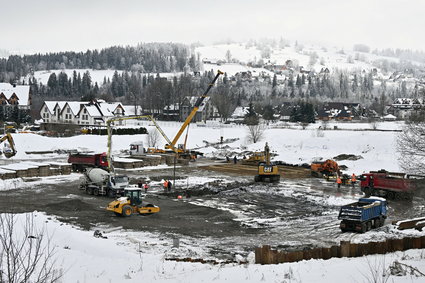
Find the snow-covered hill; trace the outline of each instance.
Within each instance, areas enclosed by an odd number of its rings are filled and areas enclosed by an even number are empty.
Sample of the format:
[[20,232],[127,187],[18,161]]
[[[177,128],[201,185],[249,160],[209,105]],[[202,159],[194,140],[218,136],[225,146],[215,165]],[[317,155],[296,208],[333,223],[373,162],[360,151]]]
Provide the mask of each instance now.
[[[287,60],[292,60],[297,66],[302,66],[306,69],[318,72],[323,68],[329,68],[331,71],[336,69],[345,70],[370,70],[376,67],[372,64],[380,60],[385,60],[389,62],[399,62],[398,58],[379,56],[371,53],[359,52],[333,47],[324,48],[319,46],[298,44],[298,45],[287,46],[282,48],[277,46],[266,46],[258,47],[240,43],[232,43],[199,47],[194,51],[200,54],[201,58],[208,61],[222,61],[227,62],[227,55],[230,54],[232,61],[240,62],[242,65],[250,63],[257,63],[261,60],[266,64],[271,64],[284,65]],[[312,54],[315,54],[316,60],[311,61]]]

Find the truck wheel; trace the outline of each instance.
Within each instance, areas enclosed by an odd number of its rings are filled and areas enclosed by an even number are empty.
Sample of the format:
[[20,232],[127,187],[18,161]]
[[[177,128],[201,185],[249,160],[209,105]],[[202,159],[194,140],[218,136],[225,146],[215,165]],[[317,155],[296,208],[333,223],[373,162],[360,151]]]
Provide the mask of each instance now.
[[402,200],[403,197],[401,193],[396,192],[395,195],[395,199],[398,200]]
[[99,194],[99,189],[98,188],[94,188],[93,191],[93,195],[98,196]]
[[113,198],[115,195],[114,191],[110,189],[108,189],[107,194],[108,197]]
[[376,228],[384,226],[385,220],[385,218],[381,216],[379,216],[379,217],[375,219],[375,226]]
[[366,223],[361,223],[361,233],[365,233],[367,230],[367,228]]
[[377,218],[373,220],[373,225],[374,223],[373,227],[376,228],[380,227],[381,223],[380,222],[380,218]]
[[93,188],[91,187],[87,187],[86,189],[86,193],[90,195],[94,194],[93,193]]
[[366,223],[366,227],[367,231],[371,230],[372,229],[372,225],[371,221],[369,221]]
[[387,193],[387,198],[392,200],[395,199],[395,195],[394,192],[390,191]]
[[370,197],[372,192],[370,188],[371,187],[365,187],[363,190],[364,193],[366,197]]
[[123,216],[129,217],[129,215],[130,217],[132,213],[132,209],[131,206],[127,205],[124,205],[122,209],[122,212]]

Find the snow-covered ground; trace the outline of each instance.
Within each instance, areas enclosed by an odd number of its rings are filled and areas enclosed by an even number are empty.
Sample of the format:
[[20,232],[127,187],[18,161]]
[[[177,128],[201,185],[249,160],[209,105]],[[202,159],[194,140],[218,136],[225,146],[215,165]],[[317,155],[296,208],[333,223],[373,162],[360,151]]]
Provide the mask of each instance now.
[[[199,148],[206,156],[224,158],[226,154],[231,155],[237,154],[247,150],[252,151],[259,151],[263,150],[265,142],[268,142],[272,152],[277,155],[273,159],[294,164],[312,163],[312,161],[329,159],[341,154],[351,154],[361,156],[361,159],[354,161],[341,161],[340,163],[348,166],[348,172],[357,174],[373,170],[385,169],[391,171],[399,171],[398,156],[396,152],[396,139],[398,132],[388,130],[398,130],[402,129],[402,124],[397,122],[386,122],[378,124],[376,128],[388,131],[372,131],[371,125],[367,123],[330,123],[326,125],[330,130],[319,131],[320,123],[313,124],[304,129],[300,125],[289,123],[282,123],[268,126],[261,141],[254,144],[248,141],[248,131],[246,126],[238,125],[228,125],[216,123],[196,125],[190,126],[188,142],[188,148]],[[44,158],[49,159],[56,155],[48,154],[43,156],[26,154],[27,151],[38,151],[71,150],[75,149],[102,152],[107,151],[107,136],[83,135],[65,138],[58,138],[46,137],[33,134],[23,133],[13,135],[18,153],[13,159],[15,160],[32,158],[37,159]],[[119,136],[113,136],[113,153],[117,154],[129,148],[130,143],[142,140],[147,146],[147,135]],[[173,137],[182,123],[158,121],[159,124],[168,137]],[[236,141],[224,144],[222,148],[206,147],[204,141],[211,143],[216,143],[220,141],[220,136],[224,139],[236,139]],[[147,121],[136,121],[137,125],[147,127],[149,131],[156,129]],[[165,140],[161,138],[159,142],[161,148],[165,145]],[[334,130],[335,126],[339,130]],[[185,137],[181,137],[181,142]]]
[[[411,250],[383,255],[376,255],[357,258],[348,258],[324,260],[313,260],[275,265],[253,265],[254,255],[250,254],[248,258],[249,264],[235,264],[217,265],[169,261],[165,260],[174,250],[172,239],[164,239],[159,235],[146,232],[136,232],[117,230],[103,234],[107,239],[93,237],[93,231],[82,231],[70,225],[62,223],[40,212],[32,213],[35,225],[39,229],[44,229],[51,238],[49,243],[55,250],[52,260],[56,260],[56,268],[63,273],[62,282],[137,282],[144,281],[167,282],[387,282],[382,280],[389,279],[389,282],[423,282],[423,276],[417,276],[409,272],[403,276],[389,275],[389,266],[396,261],[414,267],[421,271],[425,270],[425,250]],[[18,231],[22,228],[29,215],[19,213],[15,227]],[[384,273],[388,277],[381,277]]]

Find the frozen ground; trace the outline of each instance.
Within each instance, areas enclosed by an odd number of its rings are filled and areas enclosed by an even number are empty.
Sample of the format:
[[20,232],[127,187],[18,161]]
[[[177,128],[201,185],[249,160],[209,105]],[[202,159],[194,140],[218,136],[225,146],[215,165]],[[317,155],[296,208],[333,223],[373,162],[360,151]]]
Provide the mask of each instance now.
[[[362,235],[339,232],[337,216],[339,206],[356,200],[361,195],[357,189],[345,188],[336,191],[335,185],[318,179],[284,180],[276,186],[253,185],[248,177],[221,176],[217,173],[193,168],[178,167],[177,185],[192,194],[191,198],[175,199],[179,192],[164,195],[158,186],[163,178],[172,176],[172,167],[163,166],[128,171],[132,180],[142,177],[149,177],[154,185],[147,195],[147,200],[160,205],[162,212],[147,218],[120,219],[103,210],[108,199],[87,196],[77,189],[79,175],[7,181],[0,183],[0,212],[18,212],[20,218],[33,211],[38,226],[47,228],[57,250],[58,266],[64,273],[64,282],[138,282],[142,280],[167,282],[370,282],[374,270],[387,269],[396,260],[425,271],[425,250],[412,250],[401,253],[359,258],[303,261],[296,263],[262,266],[253,264],[254,248],[263,244],[271,244],[281,249],[293,249],[316,246],[326,246],[345,240],[359,242],[408,235],[425,235],[416,231],[399,232],[389,225]],[[336,124],[341,130],[324,130],[324,136],[317,134],[318,125],[313,125],[304,130],[293,124],[276,125],[266,130],[264,141],[253,145],[246,141],[246,128],[241,126],[217,125],[191,126],[189,147],[198,147],[209,156],[224,156],[224,147],[235,154],[248,150],[261,150],[266,140],[277,155],[276,159],[292,163],[305,163],[316,157],[331,158],[341,153],[362,155],[363,159],[346,163],[353,172],[360,172],[375,169],[399,170],[393,142],[398,132],[371,132],[369,124]],[[26,155],[25,151],[71,150],[76,148],[99,151],[106,151],[106,136],[79,136],[68,138],[51,138],[28,134],[13,134],[19,154],[6,163],[28,160],[66,160],[66,154]],[[411,202],[390,203],[390,217],[388,221],[423,216],[425,209],[422,198],[418,196]],[[249,264],[208,265],[167,261],[167,257],[185,257],[215,259],[249,260]],[[131,141],[145,140],[145,136],[114,136],[113,141],[114,154],[126,150]],[[221,135],[225,139],[240,138],[219,148],[203,147],[203,140],[218,142]],[[388,282],[422,282],[424,278],[409,274],[401,277],[391,276]],[[160,123],[167,135],[174,136],[180,123]],[[93,238],[93,229],[107,230],[118,229],[105,234],[109,239]],[[400,123],[384,123],[379,126],[387,130],[400,130]],[[180,238],[180,248],[173,247],[173,238]]]
[[[395,143],[398,132],[402,127],[402,123],[392,122],[376,124],[377,129],[386,131],[372,131],[369,123],[330,123],[325,126],[330,130],[317,130],[322,124],[312,124],[303,130],[298,124],[284,123],[271,124],[265,131],[264,136],[260,142],[253,144],[248,141],[248,135],[246,126],[211,123],[190,126],[188,148],[197,148],[209,157],[224,158],[226,154],[231,156],[240,154],[246,150],[253,151],[263,150],[265,141],[269,143],[272,152],[277,155],[273,159],[295,164],[311,163],[312,161],[329,159],[341,154],[347,154],[360,155],[361,159],[354,161],[340,161],[341,164],[348,166],[347,173],[354,173],[358,174],[372,170],[385,169],[391,171],[399,171],[398,156],[395,150]],[[18,152],[12,160],[13,162],[20,159],[51,159],[59,156],[57,154],[35,155],[26,155],[26,151],[57,151],[77,149],[82,151],[87,150],[99,152],[106,151],[107,140],[105,136],[77,136],[66,138],[53,138],[30,134],[13,134]],[[133,136],[113,136],[113,152],[117,154],[128,149],[131,142],[143,140],[147,146],[147,135],[135,135]],[[168,136],[173,137],[182,123],[160,121],[159,124]],[[206,146],[204,142],[215,143],[220,142],[220,136],[224,139],[235,139],[235,141],[219,147]],[[146,121],[136,121],[137,125],[147,127],[149,131],[156,129]],[[161,148],[166,143],[162,138],[158,141]],[[183,142],[183,136],[179,142]]]

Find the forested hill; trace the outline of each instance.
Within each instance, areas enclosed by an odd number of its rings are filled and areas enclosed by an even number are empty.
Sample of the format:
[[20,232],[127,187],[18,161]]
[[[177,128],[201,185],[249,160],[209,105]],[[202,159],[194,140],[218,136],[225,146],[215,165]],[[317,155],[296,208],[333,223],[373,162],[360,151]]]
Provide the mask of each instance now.
[[13,81],[33,71],[59,69],[111,69],[146,72],[167,72],[182,71],[187,64],[192,70],[196,69],[196,59],[193,53],[191,54],[189,46],[177,43],[144,43],[134,47],[128,46],[124,47],[120,46],[115,46],[98,50],[88,50],[85,52],[66,52],[26,55],[21,56],[17,55],[13,55],[6,58],[0,59],[0,81]]

